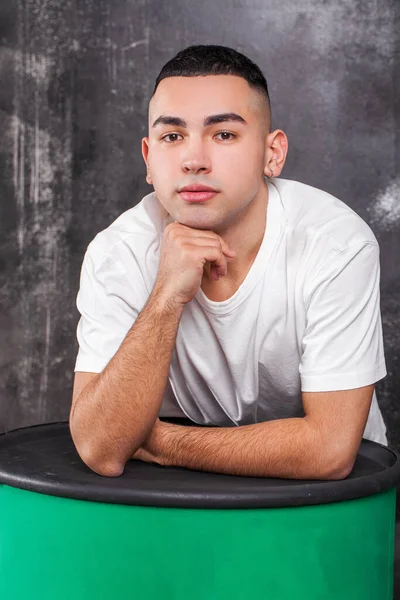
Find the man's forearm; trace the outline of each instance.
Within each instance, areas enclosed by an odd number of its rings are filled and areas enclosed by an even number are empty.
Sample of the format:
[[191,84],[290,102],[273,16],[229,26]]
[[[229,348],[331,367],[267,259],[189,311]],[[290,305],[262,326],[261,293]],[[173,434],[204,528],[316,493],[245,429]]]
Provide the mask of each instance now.
[[153,292],[144,308],[127,334],[119,349],[99,376],[90,381],[76,401],[75,408],[70,418],[70,428],[75,445],[85,463],[98,473],[108,475],[118,475],[133,452],[140,446],[149,433],[158,415],[167,381],[168,374],[180,319],[183,309],[166,300],[158,292]]
[[187,427],[170,424],[162,424],[154,438],[150,440],[149,450],[163,464],[234,475],[299,479],[338,479],[348,476],[344,466],[338,463],[329,448],[323,447],[320,435],[304,418],[291,418],[232,428],[217,428]]

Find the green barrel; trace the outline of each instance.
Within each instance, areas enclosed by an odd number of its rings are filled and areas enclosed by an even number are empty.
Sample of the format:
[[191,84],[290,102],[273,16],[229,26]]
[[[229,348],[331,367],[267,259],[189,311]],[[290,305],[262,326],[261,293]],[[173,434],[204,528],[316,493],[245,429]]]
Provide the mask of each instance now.
[[120,478],[104,478],[90,471],[76,453],[66,422],[16,430],[0,436],[0,598],[10,600],[245,600],[249,599],[290,600],[393,600],[396,484],[400,475],[399,459],[396,453],[377,443],[363,439],[354,469],[345,481],[311,481],[227,476],[130,461]]

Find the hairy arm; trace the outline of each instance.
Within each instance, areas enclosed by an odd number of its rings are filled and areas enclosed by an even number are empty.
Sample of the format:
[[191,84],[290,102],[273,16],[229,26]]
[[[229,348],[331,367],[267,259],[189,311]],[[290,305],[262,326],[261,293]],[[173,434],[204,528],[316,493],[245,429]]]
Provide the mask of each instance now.
[[301,479],[343,479],[351,472],[358,452],[369,411],[374,385],[352,390],[314,393],[302,393],[306,416],[302,418],[291,418],[232,428],[216,428],[188,427],[158,422],[143,446],[133,457],[139,459],[167,465],[227,474],[250,476]]
[[173,304],[154,291],[120,346],[117,352],[100,374],[90,374],[77,373],[75,378],[85,375],[85,384],[74,386],[75,392],[70,414],[70,429],[75,446],[83,461],[93,470],[101,475],[116,476],[122,474],[126,462],[141,445],[149,434],[157,417],[162,401],[179,324],[183,308]]

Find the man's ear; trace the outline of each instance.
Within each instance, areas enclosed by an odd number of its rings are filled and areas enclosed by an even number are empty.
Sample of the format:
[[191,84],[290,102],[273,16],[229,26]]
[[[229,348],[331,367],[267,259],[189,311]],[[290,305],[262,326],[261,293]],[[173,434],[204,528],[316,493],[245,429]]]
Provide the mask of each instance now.
[[281,130],[277,129],[269,134],[266,141],[266,148],[264,174],[268,177],[275,177],[279,176],[283,169],[285,163],[288,150],[288,140],[286,134]]
[[147,137],[146,137],[142,139],[142,155],[146,165],[147,173],[146,178],[146,182],[151,185],[152,185],[151,175],[150,172],[148,160],[149,146],[149,141]]

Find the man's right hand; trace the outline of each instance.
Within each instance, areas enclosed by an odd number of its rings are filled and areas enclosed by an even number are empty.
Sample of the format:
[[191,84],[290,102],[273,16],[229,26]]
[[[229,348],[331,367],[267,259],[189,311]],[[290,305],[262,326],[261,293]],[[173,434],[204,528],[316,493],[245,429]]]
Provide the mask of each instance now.
[[212,231],[194,229],[175,222],[166,226],[161,247],[159,267],[155,289],[174,302],[183,305],[191,301],[200,287],[206,262],[211,264],[211,275],[214,281],[227,274],[227,260],[234,260],[236,254],[222,238]]

